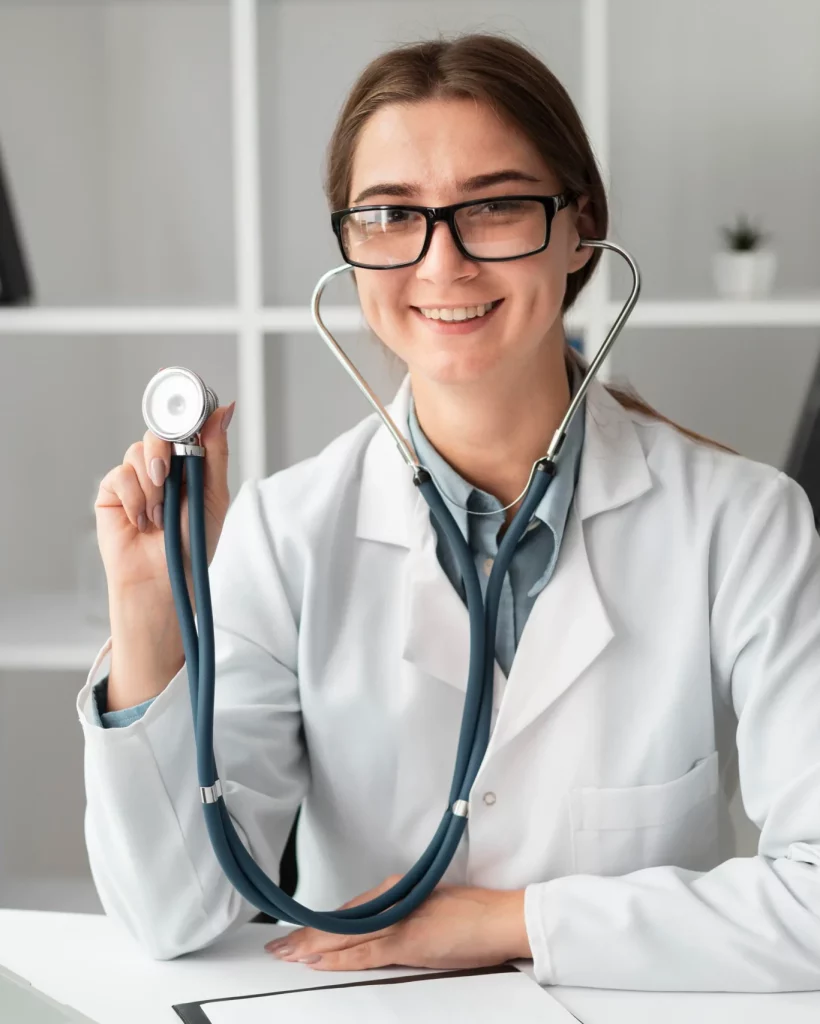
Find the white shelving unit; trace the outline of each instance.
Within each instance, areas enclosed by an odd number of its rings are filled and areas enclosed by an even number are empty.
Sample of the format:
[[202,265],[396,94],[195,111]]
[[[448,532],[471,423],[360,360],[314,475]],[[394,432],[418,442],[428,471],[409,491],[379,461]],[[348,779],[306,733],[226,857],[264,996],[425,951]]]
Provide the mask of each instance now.
[[[26,338],[32,346],[43,345],[43,338],[88,339],[124,336],[198,338],[235,345],[238,442],[234,450],[239,479],[264,477],[268,472],[265,358],[284,335],[316,334],[308,306],[273,305],[264,300],[262,243],[263,201],[260,167],[259,17],[263,0],[223,0],[229,12],[230,42],[231,198],[234,257],[234,300],[214,305],[122,305],[69,307],[63,306],[0,310],[0,347],[9,338]],[[81,618],[71,592],[7,596],[0,603],[0,686],[23,686],[27,673],[38,671],[75,673],[78,686],[106,635],[105,626],[92,627]],[[713,299],[661,301],[641,299],[630,319],[629,328],[820,327],[820,293],[745,302],[727,302]],[[608,187],[610,182],[610,0],[580,0],[581,114]],[[626,296],[612,295],[612,255],[605,253],[577,308],[567,316],[567,329],[582,334],[588,356],[598,349]],[[0,904],[12,893],[17,905],[78,909],[93,903],[87,878],[71,882],[55,879],[44,886],[24,880],[17,885],[4,878],[0,856]],[[332,330],[355,333],[364,326],[358,308],[330,304],[324,314]]]
[[[266,476],[265,380],[262,363],[266,334],[316,331],[308,307],[268,306],[263,304],[260,231],[259,122],[257,19],[259,0],[226,0],[230,7],[232,88],[234,192],[233,199],[237,302],[232,306],[184,308],[57,308],[0,310],[0,344],[4,335],[145,334],[231,334],[237,339],[237,403],[243,426],[238,455],[241,480]],[[716,300],[650,301],[640,299],[629,320],[629,327],[820,326],[820,293],[814,295],[741,302]],[[582,16],[581,58],[584,94],[581,113],[607,186],[609,182],[609,152],[608,25],[611,0],[581,0]],[[611,296],[611,256],[604,255],[577,308],[566,317],[567,328],[582,332],[588,355],[598,349],[625,299]],[[364,323],[357,307],[327,306],[324,317],[332,330],[353,331]],[[0,668],[7,663],[5,650],[0,647]],[[607,364],[601,369],[602,380],[607,376]]]

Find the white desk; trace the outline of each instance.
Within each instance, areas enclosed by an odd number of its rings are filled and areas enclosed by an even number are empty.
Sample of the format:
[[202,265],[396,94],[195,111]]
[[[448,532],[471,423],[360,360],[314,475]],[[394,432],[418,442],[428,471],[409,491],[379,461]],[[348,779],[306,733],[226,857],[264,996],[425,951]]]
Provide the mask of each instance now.
[[[397,976],[425,972],[402,968],[354,972],[317,972],[304,965],[278,961],[262,949],[266,941],[291,929],[279,926],[250,924],[205,950],[170,961],[156,961],[149,959],[113,921],[98,915],[0,910],[0,963],[52,997],[70,1005],[101,1024],[181,1024],[171,1004],[204,999]],[[551,987],[547,990],[585,1024],[704,1024],[816,1024],[820,1018],[820,992],[772,994],[691,993],[645,993],[584,988]],[[531,962],[521,961],[516,964],[531,973]]]

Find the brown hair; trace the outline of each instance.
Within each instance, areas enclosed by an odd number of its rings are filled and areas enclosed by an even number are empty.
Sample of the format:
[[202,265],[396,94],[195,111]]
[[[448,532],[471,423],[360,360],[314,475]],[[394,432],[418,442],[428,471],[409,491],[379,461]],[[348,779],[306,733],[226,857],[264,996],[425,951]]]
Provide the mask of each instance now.
[[[586,237],[606,239],[609,216],[604,186],[581,119],[565,88],[539,58],[520,43],[496,34],[473,33],[446,40],[442,38],[398,46],[371,60],[352,87],[338,117],[328,148],[324,189],[332,211],[348,206],[353,160],[358,137],[367,120],[382,106],[393,103],[414,103],[437,97],[471,98],[488,104],[509,122],[524,132],[561,183],[561,188],[589,198],[583,213],[591,227]],[[607,386],[608,391],[625,409],[638,411],[669,424],[692,439],[732,451],[721,444],[674,423],[645,402],[632,388]],[[596,248],[584,266],[568,276],[561,313],[569,309],[593,274],[603,250]],[[568,347],[567,352],[584,367],[586,362]]]

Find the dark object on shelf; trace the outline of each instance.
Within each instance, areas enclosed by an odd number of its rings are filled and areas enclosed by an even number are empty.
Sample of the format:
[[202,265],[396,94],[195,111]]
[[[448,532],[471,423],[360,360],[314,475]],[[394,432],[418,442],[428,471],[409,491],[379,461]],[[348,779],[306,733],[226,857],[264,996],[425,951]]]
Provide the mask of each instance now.
[[27,303],[32,299],[32,290],[21,238],[16,225],[13,209],[10,188],[5,178],[1,152],[0,154],[0,305],[9,305]]
[[[296,858],[295,840],[300,810],[298,809],[296,816],[280,862],[280,888],[288,895],[293,897],[298,879],[298,872]],[[252,920],[252,922],[267,923],[277,923],[278,919],[260,911]]]
[[820,531],[820,359],[819,357],[792,443],[784,472],[802,486],[808,496],[814,512],[815,523]]

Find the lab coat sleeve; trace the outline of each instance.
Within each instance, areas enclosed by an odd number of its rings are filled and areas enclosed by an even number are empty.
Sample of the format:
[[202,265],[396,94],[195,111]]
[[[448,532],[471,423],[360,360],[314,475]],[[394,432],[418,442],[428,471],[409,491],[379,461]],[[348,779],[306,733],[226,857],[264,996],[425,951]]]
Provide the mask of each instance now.
[[781,472],[766,488],[749,515],[735,544],[712,605],[712,655],[715,678],[722,681],[736,713],[740,787],[746,815],[761,829],[757,856],[731,858],[705,873],[672,866],[655,866],[618,876],[571,875],[529,885],[525,893],[525,920],[533,955],[535,976],[540,983],[619,989],[766,992],[820,989],[820,544],[806,492]]
[[[254,917],[258,909],[240,897],[227,880],[210,846],[200,802],[187,671],[184,666],[134,723],[118,728],[102,728],[94,703],[93,686],[100,681],[111,644],[110,638],[96,659],[76,704],[85,739],[86,842],[93,878],[106,914],[119,921],[153,958],[166,959],[203,947]],[[215,756],[227,807],[242,841],[268,875],[278,881],[279,861],[308,781],[296,668],[298,629],[279,566],[274,539],[262,511],[258,483],[245,482],[229,509],[210,572],[215,635]]]

